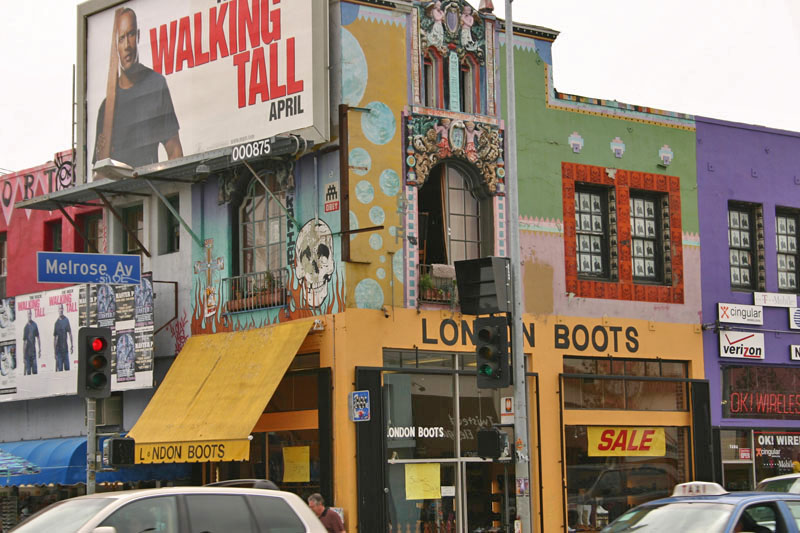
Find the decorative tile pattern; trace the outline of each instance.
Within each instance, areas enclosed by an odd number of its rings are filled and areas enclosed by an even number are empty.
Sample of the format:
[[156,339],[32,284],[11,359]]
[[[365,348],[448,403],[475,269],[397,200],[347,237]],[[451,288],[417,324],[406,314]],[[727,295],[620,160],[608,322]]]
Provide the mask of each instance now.
[[[564,234],[566,292],[581,297],[669,303],[684,303],[684,291],[680,191],[680,179],[676,177],[629,171],[621,169],[617,170],[613,179],[608,176],[604,167],[562,162],[562,187]],[[606,186],[614,189],[616,198],[617,242],[619,272],[617,280],[602,281],[579,279],[576,255],[575,182],[580,182]],[[662,193],[668,201],[663,212],[667,214],[669,223],[664,225],[664,234],[665,258],[670,260],[671,276],[665,285],[647,285],[634,283],[631,262],[630,193],[630,189]]]

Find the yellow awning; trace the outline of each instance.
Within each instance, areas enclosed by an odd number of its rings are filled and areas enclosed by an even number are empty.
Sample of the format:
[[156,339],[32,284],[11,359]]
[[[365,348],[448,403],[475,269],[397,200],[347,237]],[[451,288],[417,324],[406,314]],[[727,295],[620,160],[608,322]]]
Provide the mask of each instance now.
[[313,324],[313,320],[300,320],[247,331],[194,336],[190,337],[129,435],[136,441],[136,463],[162,463],[249,460],[249,436]]

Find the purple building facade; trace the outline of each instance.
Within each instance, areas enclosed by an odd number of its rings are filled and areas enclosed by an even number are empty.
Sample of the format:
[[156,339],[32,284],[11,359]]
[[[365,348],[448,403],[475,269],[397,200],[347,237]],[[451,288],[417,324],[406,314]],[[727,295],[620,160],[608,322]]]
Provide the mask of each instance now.
[[765,477],[794,472],[800,453],[800,313],[797,308],[800,279],[800,133],[784,131],[697,117],[697,168],[701,263],[703,342],[706,375],[710,386],[711,414],[719,479],[730,489],[749,489]]

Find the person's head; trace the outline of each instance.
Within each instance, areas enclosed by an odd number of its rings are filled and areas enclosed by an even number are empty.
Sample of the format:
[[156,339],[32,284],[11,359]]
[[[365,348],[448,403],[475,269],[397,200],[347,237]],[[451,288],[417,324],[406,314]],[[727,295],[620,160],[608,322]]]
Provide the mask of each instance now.
[[32,322],[32,310],[29,309],[27,312],[28,321],[31,322]]
[[129,8],[121,8],[117,21],[116,33],[117,37],[117,49],[121,68],[123,72],[127,72],[138,63],[138,50],[139,32],[137,20],[135,12]]
[[324,498],[318,493],[313,493],[308,498],[308,504],[311,510],[314,511],[317,516],[320,516],[323,512],[325,508]]
[[58,311],[59,317],[63,317],[64,315],[64,308],[63,304],[59,304]]

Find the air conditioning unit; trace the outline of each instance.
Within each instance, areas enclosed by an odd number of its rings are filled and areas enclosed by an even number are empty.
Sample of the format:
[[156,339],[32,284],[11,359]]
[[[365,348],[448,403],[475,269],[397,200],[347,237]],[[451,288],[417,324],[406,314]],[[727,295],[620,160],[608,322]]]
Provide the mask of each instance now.
[[96,422],[96,426],[122,426],[122,396],[117,394],[97,401]]

